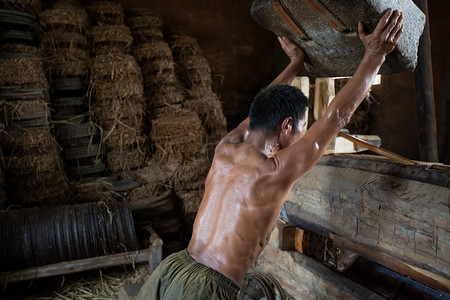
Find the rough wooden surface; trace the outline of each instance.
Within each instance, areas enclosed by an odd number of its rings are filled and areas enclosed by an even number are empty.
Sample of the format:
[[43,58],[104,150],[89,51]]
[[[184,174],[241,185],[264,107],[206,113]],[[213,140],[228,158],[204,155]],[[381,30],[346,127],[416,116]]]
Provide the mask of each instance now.
[[259,272],[272,274],[280,283],[289,295],[294,299],[310,300],[321,299],[344,299],[348,300],[355,299],[386,299],[373,292],[355,283],[349,279],[328,269],[325,265],[295,251],[282,251],[270,245],[267,245],[252,268]]
[[[364,166],[360,164],[359,169],[348,168],[352,166],[344,164],[339,167],[322,165],[317,165],[296,182],[286,202],[287,213],[291,222],[303,228],[327,235],[332,233],[354,242],[391,256],[399,260],[434,273],[445,278],[449,278],[450,268],[450,188],[413,180],[377,173],[370,167],[371,171],[363,171]],[[428,181],[423,174],[417,176],[424,181]],[[417,171],[417,169],[403,169],[405,174],[412,170]],[[442,177],[447,178],[448,174],[443,171]],[[441,178],[435,178],[436,181],[446,181]]]

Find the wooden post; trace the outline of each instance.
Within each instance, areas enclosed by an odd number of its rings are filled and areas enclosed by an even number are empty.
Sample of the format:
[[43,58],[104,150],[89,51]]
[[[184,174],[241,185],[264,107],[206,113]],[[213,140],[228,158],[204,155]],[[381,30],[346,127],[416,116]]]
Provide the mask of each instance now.
[[427,19],[422,36],[421,35],[418,51],[418,61],[417,66],[414,72],[414,79],[416,103],[418,116],[419,128],[419,139],[420,161],[438,162],[437,133],[435,112],[432,65],[430,44],[429,23],[429,18],[427,0],[414,0],[415,4],[423,11]]
[[[295,77],[291,85],[296,87],[300,89],[307,98],[309,99],[310,83],[309,78],[305,76],[301,76],[303,77]],[[308,108],[305,113],[305,119],[304,132],[306,132],[306,130],[308,127],[308,122],[309,108]]]
[[149,241],[150,239],[150,241],[148,261],[149,267],[149,273],[152,274],[162,260],[162,251],[163,241],[159,236],[153,229],[151,226],[144,226],[144,228],[150,235]]
[[315,86],[314,109],[314,116],[315,120],[317,120],[324,115],[327,108],[329,104],[335,96],[335,86],[333,78],[315,78]]

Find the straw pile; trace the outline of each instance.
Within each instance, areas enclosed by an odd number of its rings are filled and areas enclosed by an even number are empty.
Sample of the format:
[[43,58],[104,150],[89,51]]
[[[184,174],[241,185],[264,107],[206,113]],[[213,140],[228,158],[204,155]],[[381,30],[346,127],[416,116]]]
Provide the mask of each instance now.
[[139,66],[133,56],[125,54],[117,55],[98,55],[91,61],[91,89],[93,97],[93,110],[95,122],[101,126],[103,133],[103,143],[108,152],[107,157],[109,169],[116,174],[140,167],[144,164],[146,157],[147,138],[145,132],[144,116],[145,114],[142,77]]
[[31,55],[37,56],[39,54],[39,50],[37,47],[23,44],[4,44],[0,45],[0,53],[25,53]]
[[58,146],[53,136],[45,129],[18,129],[7,132],[5,131],[0,132],[0,145],[4,159],[4,166],[7,176],[7,181],[11,203],[27,206],[39,204],[54,204],[63,202],[68,188],[63,168]]
[[90,17],[93,26],[98,25],[123,25],[125,16],[124,10],[122,5],[120,2],[104,1],[94,1],[85,7]]
[[72,183],[71,188],[71,201],[75,203],[92,203],[99,202],[110,203],[114,201],[119,199],[119,196],[113,192],[109,188],[112,184],[105,178],[90,178],[78,182]]
[[188,110],[182,110],[177,113],[165,116],[152,120],[151,138],[155,146],[156,150],[153,156],[160,158],[160,161],[170,159],[183,161],[186,160],[192,160],[203,149],[204,133],[201,122],[196,113]]
[[41,23],[45,33],[42,42],[45,51],[44,60],[46,68],[46,72],[51,78],[80,77],[87,77],[88,73],[88,63],[90,56],[87,39],[84,35],[89,27],[89,23],[88,16],[85,10],[76,6],[70,6],[67,2],[66,5],[51,9],[44,10],[41,14]]
[[0,86],[19,86],[22,88],[40,88],[47,89],[48,87],[46,78],[43,69],[42,63],[39,57],[28,54],[19,53],[3,54],[0,58]]
[[60,30],[76,32],[80,33],[84,33],[89,27],[89,21],[88,16],[85,10],[74,6],[67,5],[57,8],[49,9],[45,10],[40,13],[41,27],[46,31],[51,31]]
[[6,208],[7,197],[6,190],[6,186],[4,174],[2,166],[0,166],[0,210],[2,210]]
[[212,158],[215,146],[226,133],[226,120],[222,110],[222,106],[218,96],[212,92],[211,86],[212,82],[211,77],[211,71],[207,61],[203,55],[196,39],[192,37],[180,35],[174,35],[171,44],[173,54],[177,67],[178,75],[182,83],[188,91],[186,99],[183,103],[183,107],[189,109],[198,113],[206,132],[207,136],[208,156]]
[[99,25],[92,27],[89,35],[93,46],[95,55],[99,55],[113,53],[130,53],[132,45],[133,39],[129,27],[122,25]]
[[100,144],[99,131],[90,119],[90,108],[86,97],[88,85],[87,80],[89,75],[90,47],[85,35],[90,25],[87,12],[81,8],[78,2],[70,1],[63,3],[59,2],[51,9],[47,9],[41,13],[41,21],[42,27],[45,31],[42,43],[45,51],[44,58],[46,72],[52,80],[52,105],[53,112],[52,117],[55,122],[55,133],[63,149],[65,169],[69,177],[75,179],[101,174],[107,168],[102,162],[102,150]]
[[128,26],[132,29],[132,33],[136,44],[145,44],[151,42],[151,41],[162,40],[164,36],[162,31],[162,27],[163,23],[161,18],[157,16],[153,15],[153,13],[146,9],[139,8],[137,9],[131,9],[126,11],[126,22]]
[[8,9],[24,11],[30,13],[37,15],[38,15],[42,7],[42,4],[40,0],[0,0],[0,9]]
[[204,191],[204,185],[210,166],[208,159],[204,156],[201,156],[191,161],[186,163],[180,168],[179,168],[175,174],[174,185],[174,189],[183,206],[184,213],[187,215],[196,213],[200,205]]

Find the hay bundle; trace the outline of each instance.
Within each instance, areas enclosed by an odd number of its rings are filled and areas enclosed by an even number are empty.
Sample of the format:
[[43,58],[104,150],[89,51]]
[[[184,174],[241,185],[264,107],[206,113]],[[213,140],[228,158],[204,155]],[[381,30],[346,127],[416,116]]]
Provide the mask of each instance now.
[[130,16],[127,19],[127,23],[130,28],[134,30],[139,30],[144,28],[148,28],[157,29],[161,30],[163,23],[161,18],[150,14],[144,14],[140,15]]
[[107,156],[108,168],[113,172],[127,172],[133,169],[139,168],[139,167],[143,166],[145,162],[146,156],[144,152],[140,151],[140,149],[130,150],[125,152],[115,151],[109,152]]
[[48,186],[43,185],[37,189],[29,189],[14,190],[10,191],[11,202],[16,203],[22,206],[33,206],[37,204],[41,204],[45,205],[52,204],[62,204],[66,202],[66,199],[68,190],[68,186],[65,180],[61,179],[60,181],[56,182],[54,180],[53,184],[48,184]]
[[134,51],[134,55],[139,63],[143,63],[147,61],[158,60],[166,60],[173,61],[172,51],[169,46],[166,42],[161,40],[153,41],[151,43],[147,43],[141,44],[135,47]]
[[6,158],[7,161],[5,167],[6,171],[15,175],[34,175],[38,177],[44,173],[50,172],[56,168],[57,170],[62,171],[62,167],[60,163],[60,158],[59,153],[55,148],[50,151],[41,153],[21,154],[13,154]]
[[104,1],[95,1],[88,4],[85,8],[88,13],[93,21],[94,24],[105,25],[120,25],[124,24],[124,19],[125,15],[122,4],[120,2]]
[[208,136],[208,142],[217,142],[227,133],[226,126],[226,119],[223,113],[222,106],[216,94],[210,94],[211,99],[208,99],[203,96],[199,99],[191,99],[187,100],[183,103],[183,107],[191,110],[197,112],[200,118]]
[[205,156],[201,156],[191,161],[187,162],[181,167],[177,170],[174,176],[174,188],[176,192],[185,190],[189,190],[204,189],[204,184],[210,167],[210,163]]
[[60,8],[80,8],[81,6],[79,1],[77,0],[58,0],[53,4],[53,8],[57,9]]
[[89,73],[88,62],[87,60],[80,59],[75,57],[69,58],[62,56],[56,56],[46,60],[46,65],[45,69],[47,73],[55,77],[59,77],[63,78],[68,77],[79,77],[86,78]]
[[122,25],[99,25],[91,28],[90,34],[90,38],[94,47],[94,54],[99,55],[111,53],[130,53],[133,40],[129,27]]
[[24,53],[36,56],[40,55],[39,54],[39,50],[37,47],[23,44],[4,44],[0,45],[0,53]]
[[41,100],[19,101],[6,102],[0,105],[0,119],[5,125],[9,125],[20,124],[20,120],[41,120],[39,119],[47,120],[50,115],[50,111],[48,107],[48,102]]
[[9,57],[0,57],[0,86],[19,86],[25,88],[42,88],[47,89],[48,87],[41,60],[37,57],[28,55],[13,55]]
[[107,99],[122,99],[132,97],[143,97],[143,87],[142,82],[137,81],[133,80],[129,80],[125,79],[125,80],[118,82],[97,82],[92,85],[93,90],[95,94],[96,101],[103,101]]
[[152,120],[151,138],[156,148],[156,155],[161,158],[187,159],[191,159],[199,152],[203,145],[204,134],[200,119],[196,113],[186,110],[181,110],[178,114],[164,117]]
[[177,61],[182,61],[190,59],[193,56],[201,56],[202,54],[201,48],[199,46],[196,39],[193,37],[182,35],[174,35],[172,38],[171,46],[173,53],[174,59]]
[[131,44],[133,40],[130,29],[129,27],[122,25],[99,25],[91,28],[90,36],[94,45],[98,45],[104,43],[112,44],[113,43],[120,43]]
[[82,33],[86,32],[89,26],[89,20],[87,12],[83,9],[74,7],[64,7],[58,8],[44,10],[40,14],[41,25],[45,31],[56,30],[62,29],[60,30],[72,31]]
[[71,201],[77,203],[86,203],[103,202],[108,203],[115,200],[118,196],[108,188],[112,185],[107,179],[100,178],[98,179],[87,179],[80,182],[72,183],[70,187],[72,196]]
[[141,71],[139,66],[133,56],[125,54],[115,56],[107,55],[99,55],[92,59],[91,68],[91,72],[94,81],[99,81],[103,79],[113,81],[120,81],[124,79],[135,80],[142,81],[141,76]]
[[136,148],[144,148],[145,142],[145,138],[142,133],[142,130],[138,128],[132,128],[124,124],[116,124],[115,126],[109,129],[103,129],[103,142],[107,149],[112,150],[117,150],[120,152],[126,151],[127,149]]
[[129,98],[122,101],[113,101],[112,103],[104,102],[97,103],[93,105],[92,111],[96,117],[98,123],[101,127],[105,129],[112,128],[116,125],[125,124],[129,127],[134,128],[141,128],[143,124],[144,116],[145,115],[144,106],[142,102],[130,101]]
[[184,95],[183,91],[179,86],[175,85],[164,85],[160,86],[155,86],[147,87],[145,93],[145,98],[147,102],[147,106],[152,109],[166,106],[170,106],[182,103],[184,99]]
[[24,11],[37,15],[40,10],[41,10],[42,6],[42,4],[40,0],[0,0],[0,8],[3,9],[10,9]]
[[86,37],[80,33],[74,32],[70,32],[60,30],[45,32],[42,37],[42,42],[43,46],[47,49],[54,49],[55,52],[57,52],[59,48],[77,48],[85,50],[89,49],[89,43]]
[[45,49],[46,53],[46,54],[43,60],[50,59],[56,57],[60,57],[66,60],[76,59],[81,60],[85,62],[89,61],[91,56],[89,52],[85,49],[80,48],[71,46],[73,47],[61,47],[55,48],[53,47]]
[[149,109],[148,114],[148,118],[150,121],[154,119],[161,118],[165,116],[170,115],[178,114],[183,108],[182,109],[182,104],[169,104],[171,105],[166,105],[161,107],[153,108]]
[[182,84],[188,89],[193,89],[205,87],[209,87],[212,85],[211,72],[209,65],[205,57],[201,56],[192,56],[187,59],[181,61],[177,61],[177,69],[178,75]]
[[149,27],[151,28],[141,28],[132,32],[135,44],[144,44],[155,41],[159,40],[163,40],[164,36],[162,31],[157,28],[153,28]]
[[197,213],[198,209],[199,209],[204,192],[203,188],[196,190],[188,190],[178,191],[176,194],[181,201],[182,203],[185,214],[192,214]]
[[10,131],[0,131],[0,147],[6,154],[11,153],[44,153],[58,147],[58,145],[52,134],[46,129],[23,129],[21,128]]
[[157,59],[159,60],[155,60],[147,61],[141,64],[142,68],[143,76],[147,78],[150,77],[165,76],[166,73],[171,73],[171,77],[172,75],[176,77],[175,72],[175,66],[174,62],[170,59]]

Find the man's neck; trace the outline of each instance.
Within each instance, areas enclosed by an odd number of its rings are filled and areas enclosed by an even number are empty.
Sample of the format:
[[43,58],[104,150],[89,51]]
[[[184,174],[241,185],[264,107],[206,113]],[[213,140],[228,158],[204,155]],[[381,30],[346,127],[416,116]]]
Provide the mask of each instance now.
[[247,139],[246,137],[245,143],[254,147],[255,148],[260,150],[262,154],[268,157],[272,157],[279,149],[278,137],[275,133],[269,134],[265,132],[258,130],[253,130],[248,132]]

